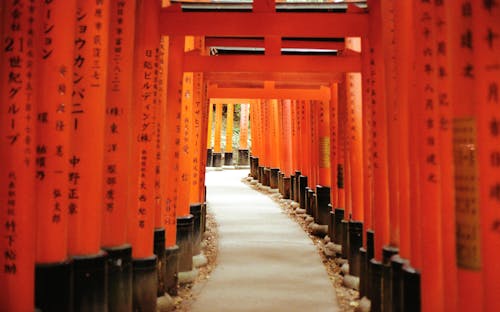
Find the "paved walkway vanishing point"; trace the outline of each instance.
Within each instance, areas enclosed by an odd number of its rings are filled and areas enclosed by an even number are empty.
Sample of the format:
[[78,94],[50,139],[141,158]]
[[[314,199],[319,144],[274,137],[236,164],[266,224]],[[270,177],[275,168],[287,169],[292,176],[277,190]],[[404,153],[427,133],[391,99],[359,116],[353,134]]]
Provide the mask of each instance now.
[[198,297],[192,306],[192,312],[208,312],[273,311],[322,312],[339,311],[334,289],[314,245],[303,230],[282,211],[278,204],[265,195],[259,193],[240,181],[248,174],[248,170],[207,171],[207,200],[209,207],[214,214],[219,227],[219,252],[217,264],[208,281],[200,286]]

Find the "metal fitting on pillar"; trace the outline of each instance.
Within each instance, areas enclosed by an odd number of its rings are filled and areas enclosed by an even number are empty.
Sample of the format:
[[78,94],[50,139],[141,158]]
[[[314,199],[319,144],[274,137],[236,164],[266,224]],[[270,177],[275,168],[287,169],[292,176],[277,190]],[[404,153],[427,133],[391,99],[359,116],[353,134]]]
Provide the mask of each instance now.
[[207,148],[207,158],[206,167],[212,167],[213,165],[213,151],[210,147],[208,150]]
[[382,307],[383,311],[387,311],[389,312],[393,311],[392,308],[392,284],[391,263],[391,259],[393,256],[398,254],[399,250],[398,248],[391,246],[385,246],[382,253],[383,257],[382,278]]
[[36,264],[35,269],[35,306],[42,311],[73,311],[73,266],[71,260],[59,263],[41,264]]
[[330,188],[318,185],[316,188],[316,199],[317,215],[317,219],[316,223],[323,225],[328,225],[330,216],[331,206],[329,205],[330,199]]
[[165,271],[166,267],[165,244],[165,228],[155,228],[154,235],[154,247],[153,251],[157,258],[157,273],[158,281],[157,296],[160,297],[164,295],[165,291]]
[[360,273],[362,264],[360,254],[360,249],[363,244],[363,223],[358,221],[354,221],[350,220],[348,228],[349,242],[349,265],[350,271],[349,271],[351,275],[360,277]]
[[[133,269],[133,311],[156,311],[158,282],[157,271],[157,259],[156,254],[148,258],[132,259]],[[89,311],[95,311],[94,309]]]
[[177,296],[178,277],[179,247],[176,245],[165,248],[166,267],[165,272],[165,288],[167,293],[172,296]]
[[108,275],[108,311],[130,311],[132,308],[132,282],[133,278],[132,265],[132,247],[128,244],[115,247],[103,248],[108,255],[107,259]]
[[270,174],[269,185],[272,189],[277,189],[278,187],[278,178],[279,168],[271,168],[269,169]]
[[249,150],[247,149],[239,149],[238,152],[238,163],[237,161],[238,166],[242,167],[243,166],[248,166],[249,164]]
[[213,167],[217,168],[221,168],[222,166],[222,155],[223,154],[214,152],[213,154],[212,152],[212,161]]
[[187,272],[193,270],[193,259],[192,261],[193,253],[193,240],[194,220],[193,215],[189,214],[189,215],[177,218],[177,240],[176,242],[179,247],[179,272]]
[[224,155],[224,166],[233,166],[233,153],[231,152],[225,152]]
[[74,311],[107,311],[107,254],[102,251],[97,254],[86,256],[73,256],[74,280]]
[[193,256],[200,254],[201,250],[201,245],[202,223],[202,204],[200,203],[193,203],[195,204],[190,204],[190,212],[193,216],[193,243],[192,252]]

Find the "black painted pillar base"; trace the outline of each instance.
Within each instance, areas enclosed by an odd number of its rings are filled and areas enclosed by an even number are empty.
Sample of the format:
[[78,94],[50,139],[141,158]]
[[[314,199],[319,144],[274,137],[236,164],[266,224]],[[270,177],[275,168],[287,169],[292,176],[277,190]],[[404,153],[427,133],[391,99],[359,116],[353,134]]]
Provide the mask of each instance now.
[[259,179],[259,158],[257,157],[253,157],[254,165],[254,179]]
[[332,209],[332,205],[330,204],[328,204],[329,209],[330,209],[329,213],[328,228],[328,234],[332,242],[334,241],[335,231],[334,233],[335,221],[335,215],[333,210]]
[[221,168],[222,166],[222,154],[220,152],[218,153],[213,152],[212,156],[213,158],[213,167],[217,168]]
[[258,180],[260,184],[263,184],[264,180],[264,167],[260,166],[258,168]]
[[290,195],[289,199],[294,200],[295,196],[294,198],[295,190],[295,183],[296,185],[295,179],[295,175],[291,175],[290,178]]
[[176,244],[175,246],[167,247],[165,250],[166,265],[165,274],[165,288],[167,293],[171,296],[177,296],[178,278],[178,272],[179,252],[179,248]]
[[374,231],[370,229],[366,231],[366,267],[367,283],[365,284],[366,296],[371,299],[372,294],[371,291],[371,280],[372,276],[371,265],[371,261],[374,257]]
[[204,202],[201,207],[201,236],[204,232],[205,234],[206,229],[207,211],[207,204],[208,203]]
[[250,176],[254,179],[256,179],[256,168],[255,163],[256,165],[255,158],[256,157],[250,156],[249,160],[250,166]]
[[306,186],[305,189],[305,193],[304,208],[302,209],[305,209],[307,214],[310,215],[312,214],[310,204],[309,196],[310,190],[308,186]]
[[248,166],[249,164],[249,150],[247,149],[239,149],[238,152],[238,166]]
[[315,198],[315,194],[313,190],[314,189],[309,188],[307,191],[307,199],[308,203],[307,203],[310,213],[308,214],[314,218],[315,219],[316,217],[316,213],[315,215],[316,210],[315,205],[316,200]]
[[295,202],[300,203],[300,180],[301,172],[299,171],[295,171],[295,177],[294,194],[294,198],[293,198]]
[[273,189],[277,189],[278,187],[278,178],[279,168],[270,168],[270,181],[269,186]]
[[290,199],[291,197],[291,178],[289,177],[283,176],[283,198],[286,199]]
[[408,312],[420,312],[421,308],[421,295],[420,288],[421,278],[420,273],[413,268],[409,266],[403,266],[403,275],[402,290],[403,296],[402,301],[403,311]]
[[233,153],[231,152],[225,152],[224,155],[224,166],[232,166],[233,164]]
[[193,215],[189,214],[189,215],[177,218],[177,240],[176,242],[179,247],[179,272],[187,272],[193,270],[193,259],[192,261],[193,253],[193,242],[194,220]]
[[190,212],[193,216],[193,243],[192,252],[193,256],[200,254],[201,250],[201,240],[202,228],[201,224],[202,220],[202,204],[200,203],[193,203],[195,204],[190,204]]
[[270,186],[271,174],[271,169],[267,167],[266,166],[263,170],[263,183],[261,183],[265,186]]
[[107,254],[101,250],[98,254],[86,256],[73,256],[74,278],[74,311],[106,311],[108,306],[107,299]]
[[402,295],[403,297],[402,288],[403,266],[408,262],[404,259],[400,258],[399,255],[396,255],[391,258],[392,286],[392,311],[402,311]]
[[157,259],[155,255],[152,256],[147,258],[134,259],[132,260],[133,266],[133,311],[147,312],[156,310],[158,282],[157,271]]
[[160,297],[164,295],[165,291],[165,273],[166,267],[165,244],[165,228],[155,228],[154,233],[154,253],[157,258],[157,275],[158,281],[157,296]]
[[399,252],[398,248],[391,246],[383,246],[383,261],[382,284],[382,307],[383,311],[392,312],[392,285],[391,262],[391,257],[395,255]]
[[349,259],[350,257],[350,253],[349,255],[350,250],[349,237],[349,221],[344,219],[341,221],[342,241],[342,250],[341,257],[345,259]]
[[343,221],[344,217],[344,209],[339,208],[335,208],[334,213],[335,220],[334,225],[334,233],[333,242],[336,244],[342,244],[343,242],[342,219]]
[[316,198],[317,218],[316,223],[323,225],[329,225],[330,211],[329,203],[330,201],[330,188],[328,187],[317,185],[316,190]]
[[212,167],[213,165],[213,151],[210,147],[208,150],[207,148],[207,158],[206,167]]
[[58,311],[62,312],[69,311],[69,312],[73,311],[73,268],[71,260],[66,262],[42,264],[36,264],[35,269],[35,306],[43,311]]
[[371,274],[370,283],[370,294],[371,308],[370,312],[382,312],[382,270],[383,266],[381,262],[371,258],[370,263],[370,270]]
[[302,174],[299,178],[299,202],[300,208],[305,209],[306,209],[306,205],[307,191],[308,178],[306,176],[302,176]]
[[360,271],[359,278],[360,276],[359,297],[361,298],[367,295],[367,286],[366,288],[368,275],[367,264],[367,253],[365,248],[361,247],[359,250],[360,266]]
[[106,248],[102,248],[108,253],[107,261],[108,271],[108,311],[130,311],[132,308],[132,280],[133,276],[132,269],[132,247],[128,244],[119,246]]
[[280,171],[278,173],[278,191],[282,196],[283,194],[283,178],[284,174]]
[[363,245],[363,223],[358,221],[354,221],[350,220],[348,228],[349,242],[349,264],[350,272],[349,270],[350,275],[356,276],[360,277],[361,265],[362,265],[360,253],[360,249]]

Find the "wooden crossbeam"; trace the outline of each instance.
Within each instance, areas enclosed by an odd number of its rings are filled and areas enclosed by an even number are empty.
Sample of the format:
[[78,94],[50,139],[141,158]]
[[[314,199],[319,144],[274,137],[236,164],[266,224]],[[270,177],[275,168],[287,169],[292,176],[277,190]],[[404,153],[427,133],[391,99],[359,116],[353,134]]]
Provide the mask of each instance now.
[[235,98],[258,99],[290,99],[313,100],[322,100],[326,101],[330,99],[330,88],[326,87],[321,87],[317,89],[286,89],[276,88],[273,86],[266,86],[263,88],[221,88],[216,85],[210,85],[208,89],[208,98]]
[[288,73],[292,72],[299,73],[320,73],[343,72],[361,72],[361,60],[360,55],[338,56],[311,56],[283,55],[270,56],[258,55],[230,55],[208,56],[202,56],[191,53],[184,54],[184,71],[189,72],[279,72]]
[[321,13],[268,12],[183,12],[175,5],[161,10],[160,31],[163,35],[169,35],[219,36],[236,36],[250,37],[269,36],[292,37],[333,38],[364,36],[368,33],[368,14],[362,13],[333,13],[329,12]]
[[[249,47],[264,48],[264,39],[247,38],[212,37],[206,37],[205,40],[205,46],[208,47],[216,46],[221,47]],[[282,40],[281,48],[302,49],[318,49],[341,50],[345,48],[345,42],[325,41],[318,41],[296,40]]]
[[253,82],[274,81],[278,84],[282,82],[287,83],[309,83],[313,85],[327,85],[332,82],[338,82],[343,80],[343,75],[340,73],[294,73],[272,72],[209,72],[204,75],[204,79],[209,82],[217,83],[230,82],[242,83],[244,82],[251,83]]

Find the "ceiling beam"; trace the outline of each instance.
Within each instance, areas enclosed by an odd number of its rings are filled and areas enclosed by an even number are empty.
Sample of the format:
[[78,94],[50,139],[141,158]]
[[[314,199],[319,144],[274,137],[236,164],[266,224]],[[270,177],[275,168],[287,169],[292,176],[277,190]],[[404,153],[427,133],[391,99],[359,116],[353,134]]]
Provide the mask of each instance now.
[[[208,47],[216,46],[217,47],[251,47],[264,48],[264,39],[247,38],[249,39],[244,38],[216,37],[206,37],[205,40],[205,46]],[[302,49],[318,49],[341,50],[345,48],[345,42],[327,41],[320,41],[298,40],[288,40],[282,39],[281,48]]]
[[344,56],[325,56],[279,55],[275,56],[255,55],[229,55],[207,56],[201,56],[194,53],[186,53],[184,56],[184,72],[277,72],[288,73],[292,72],[297,73],[322,73],[361,72],[361,59],[360,54]]
[[365,36],[368,32],[368,13],[333,13],[329,12],[321,13],[266,12],[182,12],[176,4],[162,9],[160,20],[160,31],[162,35],[226,36],[236,36],[251,37],[268,36],[291,37],[334,38]]
[[335,73],[331,72],[327,73],[294,73],[272,72],[210,72],[205,74],[204,75],[204,79],[209,82],[217,83],[228,82],[241,83],[246,82],[250,83],[254,82],[273,81],[277,83],[301,83],[305,84],[308,83],[312,85],[328,85],[333,82],[338,82],[343,81],[343,77],[342,73]]
[[330,88],[326,87],[322,87],[318,89],[281,89],[267,86],[263,88],[220,88],[211,84],[208,88],[208,98],[234,98],[257,99],[286,99],[309,100],[319,100],[328,101],[330,98]]

